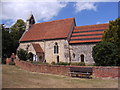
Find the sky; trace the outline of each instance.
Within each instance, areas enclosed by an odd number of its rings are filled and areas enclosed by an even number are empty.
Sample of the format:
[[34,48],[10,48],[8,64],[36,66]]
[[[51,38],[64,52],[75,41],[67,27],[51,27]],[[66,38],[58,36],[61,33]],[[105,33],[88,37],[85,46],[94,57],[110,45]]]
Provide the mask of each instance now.
[[13,25],[18,19],[23,19],[25,22],[28,17],[29,17],[31,13],[34,15],[37,24],[38,23],[50,21],[62,19],[69,18],[75,18],[76,24],[76,26],[90,25],[97,24],[107,23],[112,20],[115,20],[118,16],[118,2],[81,2],[77,1],[71,2],[59,1],[55,0],[52,2],[43,2],[32,0],[30,2],[25,0],[17,0],[13,2],[14,1],[8,0],[10,1],[2,2],[0,4],[0,11],[2,11],[2,13],[0,16],[0,24],[5,24],[6,27],[9,27]]

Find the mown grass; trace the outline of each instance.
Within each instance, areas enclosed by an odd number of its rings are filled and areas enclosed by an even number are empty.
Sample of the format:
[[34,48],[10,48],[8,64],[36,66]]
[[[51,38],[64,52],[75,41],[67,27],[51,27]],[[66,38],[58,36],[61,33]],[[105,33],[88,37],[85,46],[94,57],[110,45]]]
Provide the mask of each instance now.
[[11,65],[2,65],[3,69],[2,72],[3,70],[2,81],[2,87],[5,88],[118,88],[118,80],[116,79],[87,79],[75,78],[64,76],[48,74],[44,74],[33,72],[26,71],[19,68],[15,66]]

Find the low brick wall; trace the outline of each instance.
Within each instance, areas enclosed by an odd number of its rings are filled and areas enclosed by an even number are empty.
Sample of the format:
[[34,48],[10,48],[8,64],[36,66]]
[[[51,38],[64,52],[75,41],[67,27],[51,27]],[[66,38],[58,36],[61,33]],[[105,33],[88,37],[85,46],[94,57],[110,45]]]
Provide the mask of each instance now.
[[[69,66],[55,65],[45,65],[39,64],[41,65],[37,65],[27,62],[23,61],[15,60],[15,65],[25,70],[31,71],[34,72],[47,73],[61,75],[69,76],[68,72],[70,72],[70,67],[77,67],[81,68],[86,67],[91,67],[89,66]],[[93,66],[92,69],[93,72],[92,73],[93,76],[96,77],[110,77],[115,78],[116,77],[120,77],[120,72],[119,74],[120,70],[120,67],[106,67],[102,66],[98,67],[99,66]]]
[[8,64],[12,62],[11,58],[6,58],[6,64]]
[[15,60],[15,65],[25,70],[31,71],[34,72],[47,73],[60,75],[64,75],[67,76],[69,71],[69,67],[67,66],[53,65],[55,66],[51,65],[43,65],[41,64],[37,65],[27,62],[23,61]]
[[114,66],[110,67],[105,67],[101,66],[99,67],[95,66],[97,67],[93,67],[93,76],[98,77],[110,77],[115,78],[116,77],[120,77],[120,67],[112,67]]

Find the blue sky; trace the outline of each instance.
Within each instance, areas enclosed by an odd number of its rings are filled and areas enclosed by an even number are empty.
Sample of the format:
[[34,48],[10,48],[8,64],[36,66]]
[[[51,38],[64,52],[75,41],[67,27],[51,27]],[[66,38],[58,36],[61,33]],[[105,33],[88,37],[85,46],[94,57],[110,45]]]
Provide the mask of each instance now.
[[118,3],[116,2],[97,2],[96,5],[97,10],[96,11],[92,10],[84,10],[80,12],[78,12],[76,13],[74,9],[74,3],[70,3],[63,9],[62,9],[58,15],[59,16],[57,16],[51,20],[63,19],[61,18],[67,18],[74,17],[76,22],[77,27],[78,26],[85,25],[97,24],[106,23],[111,20],[115,20],[118,16]]
[[[63,3],[59,2],[25,2],[2,2],[2,23],[3,23],[8,27],[14,24],[17,19],[23,19],[25,21],[27,19],[31,12],[32,12],[38,24],[40,22],[44,22],[61,19],[74,17],[76,22],[76,25],[79,26],[86,25],[99,24],[106,23],[111,20],[115,20],[118,16],[118,2],[61,2]],[[12,7],[14,6],[15,8]]]

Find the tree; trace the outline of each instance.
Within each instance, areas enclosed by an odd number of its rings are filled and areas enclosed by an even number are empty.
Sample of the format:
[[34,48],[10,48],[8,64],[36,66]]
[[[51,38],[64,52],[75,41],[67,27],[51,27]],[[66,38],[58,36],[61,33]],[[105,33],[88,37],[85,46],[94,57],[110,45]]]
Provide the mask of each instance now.
[[25,61],[29,58],[27,58],[28,56],[28,52],[27,51],[23,49],[20,49],[17,51],[17,55],[20,60],[23,60]]
[[10,57],[12,53],[16,53],[16,51],[19,45],[19,39],[20,39],[22,35],[25,30],[25,22],[22,20],[21,19],[17,20],[17,21],[14,25],[9,28],[5,28],[4,24],[1,24],[0,26],[0,30],[2,30],[2,60],[5,61],[5,58],[9,58]]
[[13,41],[9,32],[9,29],[6,30],[5,26],[2,24],[0,25],[0,29],[2,33],[1,38],[2,36],[2,42],[1,40],[2,44],[1,42],[2,46],[2,49],[0,53],[1,54],[2,52],[2,63],[6,64],[5,63],[5,59],[9,57],[10,57],[10,56],[12,52],[12,48],[11,48],[13,45]]
[[109,23],[109,28],[105,30],[103,34],[103,39],[102,37],[103,41],[105,41],[115,43],[116,43],[120,42],[120,17],[116,19],[117,20],[111,21]]
[[12,52],[16,53],[16,49],[18,48],[19,44],[19,40],[24,32],[25,30],[25,23],[22,19],[18,19],[14,25],[12,27],[11,25],[10,31],[11,29],[11,33],[10,33],[13,40],[13,49],[14,51]]
[[10,30],[11,28],[11,32],[12,36],[15,40],[19,40],[20,39],[22,35],[25,30],[25,23],[22,19],[18,19],[14,25],[12,26],[11,26]]
[[110,65],[108,66],[115,65],[120,65],[120,17],[116,19],[117,20],[111,21],[109,23],[109,28],[104,31],[102,39],[102,42],[97,44],[97,45],[93,47],[92,55],[94,59],[94,60],[96,63],[96,65]]
[[99,43],[95,46],[93,48],[92,55],[97,66],[115,66],[118,65],[116,66],[120,65],[120,63],[118,55],[118,51],[116,47],[118,47],[116,45],[110,42],[101,42]]
[[2,30],[3,26],[2,28],[3,25],[0,25],[0,58],[1,60],[2,52]]
[[10,56],[12,52],[12,48],[11,48],[13,45],[13,41],[11,36],[8,30],[6,30],[6,29],[2,24],[1,28],[2,32],[2,58],[5,58],[10,57]]
[[119,59],[120,57],[120,17],[116,19],[117,20],[111,21],[109,23],[109,28],[104,31],[103,38],[102,37],[103,41],[110,42],[111,42],[117,45],[116,49],[117,47],[118,51]]

